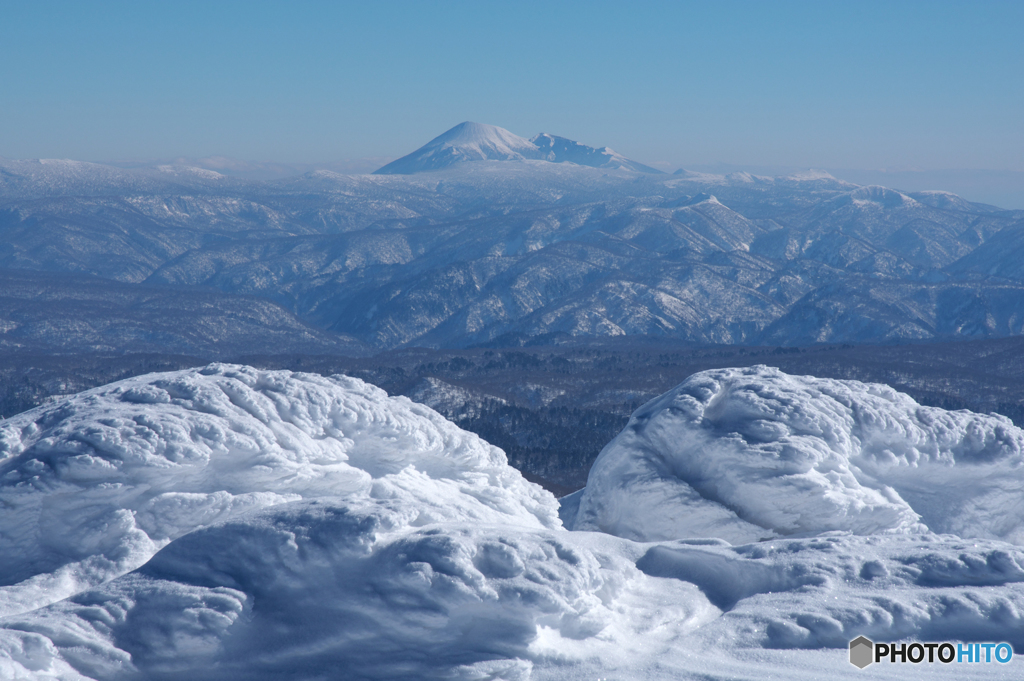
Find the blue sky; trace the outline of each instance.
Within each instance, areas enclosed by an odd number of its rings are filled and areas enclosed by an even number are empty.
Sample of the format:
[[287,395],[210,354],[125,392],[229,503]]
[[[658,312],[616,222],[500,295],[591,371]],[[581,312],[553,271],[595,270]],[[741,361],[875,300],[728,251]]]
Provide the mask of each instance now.
[[669,168],[714,164],[915,170],[970,169],[1024,171],[1024,2],[474,2],[11,2],[0,0],[0,40],[5,56],[0,75],[0,157],[61,157],[91,160],[217,155],[295,163],[403,155],[462,120],[494,123],[526,137],[545,131],[612,148],[635,159]]

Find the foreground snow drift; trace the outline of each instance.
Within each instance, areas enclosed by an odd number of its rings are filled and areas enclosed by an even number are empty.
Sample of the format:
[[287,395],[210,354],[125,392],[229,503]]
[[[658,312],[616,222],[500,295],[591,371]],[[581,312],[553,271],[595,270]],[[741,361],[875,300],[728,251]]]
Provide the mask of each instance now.
[[[789,524],[756,525],[759,516],[700,494],[662,495],[663,480],[625,476],[623,488],[603,497],[597,484],[583,495],[578,522],[624,502],[685,523],[687,515],[710,535],[709,517],[734,536],[743,522],[762,532],[813,534],[734,546],[718,537],[640,543],[601,532],[566,532],[556,518],[557,501],[508,467],[501,452],[428,410],[353,380],[213,365],[205,369],[147,376],[109,385],[3,422],[5,458],[0,459],[0,589],[8,613],[0,618],[0,679],[658,679],[865,676],[846,661],[846,643],[861,634],[878,641],[902,639],[1005,640],[1024,648],[1024,552],[1006,541],[935,535],[927,529],[943,519],[973,529],[980,521],[978,497],[1004,536],[1013,536],[1013,510],[1002,516],[995,507],[1014,483],[1020,432],[999,419],[925,410],[906,418],[907,397],[876,387],[830,381],[813,406],[832,409],[833,425],[795,396],[822,384],[769,371],[704,373],[642,409],[603,457],[632,441],[634,459],[673,462],[676,480],[696,480],[701,456],[679,463],[694,426],[675,406],[701,386],[729,386],[730,399],[707,397],[703,413],[714,421],[701,440],[710,455],[726,452],[721,479],[749,483],[764,514],[787,503]],[[842,415],[822,394],[858,414],[853,422],[876,424],[894,458],[876,455],[875,477],[914,462],[928,474],[913,486],[922,495],[946,467],[989,466],[987,479],[968,467],[969,494],[943,515],[938,507],[924,515],[902,490],[881,493],[856,456],[842,458]],[[875,665],[873,679],[933,674],[928,666]],[[1016,659],[1009,665],[972,665],[971,676],[1012,679],[1020,673]],[[759,439],[746,454],[736,440],[782,429],[753,422],[785,423],[790,435]],[[791,406],[784,419],[768,420],[757,399]],[[807,505],[816,507],[820,532],[808,528]],[[964,423],[974,439],[955,435]]]
[[884,385],[785,375],[776,369],[755,367],[702,372],[638,410],[622,433],[606,447],[593,466],[575,518],[575,529],[597,530],[637,540],[658,540],[688,537],[718,537],[738,544],[777,536],[814,534],[841,529],[857,534],[933,532],[1001,539],[1024,545],[1024,433],[1004,417],[926,407]]
[[152,375],[111,384],[25,413],[0,423],[0,615],[14,613],[60,599],[138,567],[170,541],[201,526],[225,520],[251,510],[297,500],[330,496],[350,499],[391,498],[416,511],[412,521],[421,525],[444,520],[467,520],[538,527],[558,527],[555,501],[508,466],[503,452],[455,426],[431,410],[351,378],[259,371],[249,368],[213,365],[205,369]]
[[[4,622],[10,629],[9,650],[45,670],[65,661],[92,678],[119,678],[140,672],[147,676],[201,679],[371,678],[376,679],[475,678],[528,678],[534,665],[558,667],[583,656],[623,658],[608,645],[633,646],[643,631],[668,622],[674,635],[687,633],[719,613],[693,584],[647,577],[617,550],[591,550],[574,542],[571,533],[453,524],[410,529],[406,515],[386,500],[357,505],[316,501],[289,504],[187,535],[170,545],[137,572],[69,600]],[[667,598],[668,608],[651,618],[646,606]]]

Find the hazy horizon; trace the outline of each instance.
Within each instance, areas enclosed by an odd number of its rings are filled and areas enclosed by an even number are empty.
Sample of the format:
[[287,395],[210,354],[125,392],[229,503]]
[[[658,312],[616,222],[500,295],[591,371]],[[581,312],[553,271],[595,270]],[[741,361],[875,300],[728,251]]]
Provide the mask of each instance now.
[[[868,2],[850,6],[805,2],[653,2],[631,7],[611,2],[484,4],[361,3],[183,2],[167,6],[111,1],[88,4],[45,1],[0,8],[0,33],[11,61],[0,77],[6,105],[0,109],[0,156],[8,158],[66,158],[89,161],[223,157],[286,165],[366,167],[405,155],[464,119],[493,124],[523,136],[546,132],[609,148],[664,171],[712,166],[850,169],[908,181],[934,173],[963,172],[974,177],[935,187],[1006,207],[1024,207],[1024,88],[1018,74],[1024,51],[1016,29],[1024,23],[1024,5],[1013,2]],[[977,174],[993,177],[993,188],[978,187]]]
[[[1024,171],[1005,171],[986,169],[939,169],[933,170],[889,168],[813,168],[809,166],[773,166],[719,163],[683,164],[651,164],[667,173],[683,170],[721,174],[744,172],[765,176],[784,176],[807,170],[823,170],[842,180],[862,185],[880,185],[906,192],[946,191],[959,195],[968,200],[1011,210],[1024,210]],[[324,169],[345,174],[370,174],[398,157],[347,158],[317,163],[284,163],[267,159],[260,160],[240,159],[220,156],[196,157],[175,156],[167,158],[112,159],[108,160],[68,159],[98,163],[129,169],[151,167],[162,164],[194,165],[246,180],[269,181],[297,176],[311,171]]]

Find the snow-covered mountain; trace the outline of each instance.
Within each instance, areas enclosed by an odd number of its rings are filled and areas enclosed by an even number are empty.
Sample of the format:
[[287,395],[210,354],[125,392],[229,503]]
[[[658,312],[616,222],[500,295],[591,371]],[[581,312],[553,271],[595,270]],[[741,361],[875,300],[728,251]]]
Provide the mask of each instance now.
[[568,163],[596,168],[619,169],[648,173],[660,173],[661,171],[630,160],[605,147],[596,149],[565,138],[542,133],[528,140],[496,126],[466,121],[452,128],[415,151],[378,169],[376,174],[406,174],[443,169],[459,163],[474,161],[508,161],[541,160],[554,163]]
[[[797,344],[1000,337],[1023,333],[1024,281],[1020,264],[1022,211],[1002,211],[937,192],[908,194],[890,188],[853,185],[816,172],[774,178],[747,174],[649,174],[527,159],[529,141],[482,126],[463,126],[430,154],[520,155],[522,162],[467,162],[413,174],[345,175],[323,170],[276,182],[257,183],[181,171],[136,171],[86,164],[3,161],[0,170],[0,268],[87,274],[128,284],[200,286],[266,298],[313,326],[383,348],[411,345],[447,347],[637,334],[672,337],[700,343]],[[603,155],[542,135],[554,157],[608,163]]]
[[[1021,431],[1001,420],[962,412],[923,410],[885,386],[787,376],[766,368],[701,373],[639,410],[596,468],[575,522],[626,515],[667,538],[639,542],[602,531],[571,531],[559,524],[557,500],[506,465],[503,453],[421,406],[354,380],[213,364],[205,368],[132,378],[0,421],[0,672],[4,679],[311,679],[337,675],[365,679],[568,679],[642,676],[646,679],[764,678],[766,668],[786,679],[864,678],[848,661],[848,641],[1005,641],[1020,651],[1024,637],[1024,553],[1020,548]],[[933,664],[876,664],[883,678],[932,678]],[[1011,678],[1019,661],[970,665],[971,678]],[[576,498],[561,503],[569,521]]]

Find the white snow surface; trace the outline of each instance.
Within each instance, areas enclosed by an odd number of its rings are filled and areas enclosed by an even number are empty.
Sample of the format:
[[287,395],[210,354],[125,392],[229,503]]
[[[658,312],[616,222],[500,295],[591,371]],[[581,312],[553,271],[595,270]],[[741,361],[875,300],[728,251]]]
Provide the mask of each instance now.
[[[863,533],[832,529],[734,546],[720,538],[692,537],[644,543],[602,532],[566,531],[557,520],[555,499],[508,467],[501,451],[448,423],[429,409],[349,378],[215,365],[121,381],[0,422],[4,437],[0,471],[0,588],[7,610],[0,618],[0,679],[623,679],[900,678],[934,676],[931,665],[876,665],[865,672],[848,664],[846,644],[860,634],[882,640],[1003,640],[1024,647],[1024,552],[1007,541],[930,533],[921,518]],[[832,435],[809,435],[811,421],[839,430],[841,408],[826,420],[803,396],[816,385],[819,401],[875,414],[873,432],[889,433],[887,444],[871,445],[877,474],[917,457],[918,468],[991,466],[991,478],[973,477],[972,488],[1012,487],[1012,447],[1020,433],[1000,419],[932,410],[907,419],[908,398],[883,387],[791,376],[763,368],[702,373],[641,409],[603,458],[631,433],[661,428],[662,460],[670,461],[693,428],[688,390],[724,429],[765,443],[784,439],[759,421],[804,423],[801,437],[833,442]],[[778,478],[757,456],[732,456],[738,478]],[[971,678],[1019,678],[1019,661],[971,666]],[[770,483],[751,491],[783,504],[799,486]],[[711,384],[731,386],[744,397],[703,400]],[[971,443],[952,436],[958,423],[975,423]],[[639,507],[649,502],[637,480],[626,480]],[[582,493],[581,515],[599,499],[593,487]],[[767,419],[759,401],[791,405]],[[1002,439],[985,440],[992,422],[1004,428]],[[840,460],[822,443],[814,460]],[[811,484],[800,495],[827,496]],[[666,500],[656,512],[677,512]]]
[[933,532],[1003,540],[1024,545],[1024,433],[1005,417],[926,407],[885,385],[788,375],[769,367],[704,371],[636,411],[624,431],[606,446],[591,470],[574,529],[597,530],[636,540],[652,541],[690,537],[713,537],[741,543],[788,535],[812,535],[830,531],[847,531],[860,535]]

